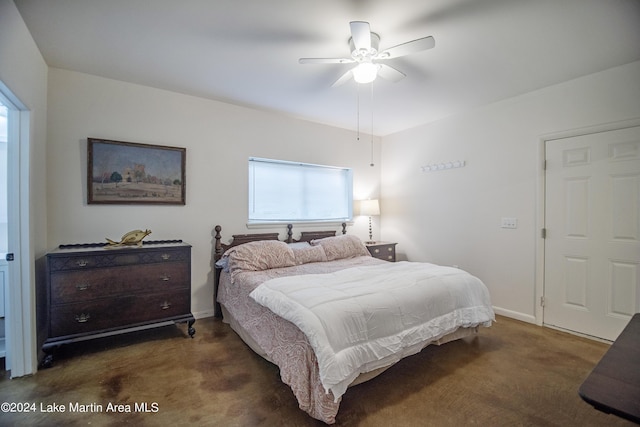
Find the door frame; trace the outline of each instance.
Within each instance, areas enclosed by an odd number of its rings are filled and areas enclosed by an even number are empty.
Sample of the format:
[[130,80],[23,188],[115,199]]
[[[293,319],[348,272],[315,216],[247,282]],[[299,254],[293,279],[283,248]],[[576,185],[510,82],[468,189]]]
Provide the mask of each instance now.
[[8,235],[9,252],[14,253],[14,261],[8,262],[7,299],[6,321],[5,326],[7,347],[6,362],[13,378],[35,373],[37,364],[35,322],[35,290],[32,285],[34,281],[34,256],[31,244],[30,231],[30,112],[4,84],[0,81],[0,100],[9,108],[8,121],[8,143],[7,151],[8,219],[9,224]]
[[555,140],[611,131],[640,126],[640,118],[626,120],[613,122],[546,134],[541,136],[538,145],[538,157],[536,203],[536,246],[535,250],[536,256],[534,304],[535,321],[537,325],[544,326],[544,308],[543,303],[544,299],[545,257],[545,240],[542,235],[542,231],[546,226],[545,218],[546,206],[546,193],[545,189],[546,179],[546,172],[545,168],[546,156],[546,143]]

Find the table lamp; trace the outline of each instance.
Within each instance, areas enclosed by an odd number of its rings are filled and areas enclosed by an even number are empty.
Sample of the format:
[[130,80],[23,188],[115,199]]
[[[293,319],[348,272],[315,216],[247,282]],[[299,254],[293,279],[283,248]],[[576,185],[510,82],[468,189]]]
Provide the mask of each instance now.
[[377,199],[370,199],[368,200],[362,200],[360,203],[360,215],[369,217],[369,241],[365,243],[374,243],[372,236],[372,216],[376,215],[380,215],[380,211],[379,202]]

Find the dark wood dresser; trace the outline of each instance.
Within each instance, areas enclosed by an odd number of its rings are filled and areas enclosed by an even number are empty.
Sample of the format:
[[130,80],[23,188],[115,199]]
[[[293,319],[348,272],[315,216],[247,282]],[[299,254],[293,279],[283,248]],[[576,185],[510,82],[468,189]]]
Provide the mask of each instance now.
[[373,257],[392,262],[396,262],[396,252],[395,247],[398,243],[382,242],[365,242],[365,245]]
[[579,388],[579,395],[595,408],[606,413],[614,414],[640,424],[640,312],[632,316],[631,320],[600,361]]
[[54,349],[63,344],[182,322],[188,322],[188,333],[192,338],[195,333],[193,326],[195,319],[191,312],[191,246],[180,241],[170,241],[173,243],[146,243],[142,246],[116,247],[85,245],[68,245],[46,254],[45,278],[38,284],[38,318],[39,336],[46,336],[42,349],[45,354],[41,367],[48,367],[52,364]]

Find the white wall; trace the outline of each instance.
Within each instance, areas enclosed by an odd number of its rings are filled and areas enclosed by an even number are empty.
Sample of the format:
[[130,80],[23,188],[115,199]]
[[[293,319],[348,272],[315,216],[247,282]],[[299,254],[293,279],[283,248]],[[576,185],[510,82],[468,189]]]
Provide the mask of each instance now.
[[11,94],[6,93],[14,104],[23,106],[28,112],[20,114],[22,119],[28,118],[28,128],[22,128],[21,134],[24,138],[20,144],[20,190],[21,221],[20,238],[22,245],[20,253],[16,253],[16,259],[12,274],[11,301],[14,319],[10,327],[13,332],[11,348],[14,357],[11,363],[12,376],[20,376],[35,371],[36,363],[35,340],[31,342],[30,338],[35,336],[35,259],[46,251],[46,231],[47,217],[45,181],[46,175],[47,74],[48,68],[12,0],[0,0],[0,81]]
[[[370,167],[370,143],[357,142],[353,132],[342,130],[270,113],[69,71],[51,68],[49,72],[49,96],[47,177],[48,209],[48,242],[51,249],[60,244],[84,242],[103,242],[106,237],[117,239],[128,230],[149,228],[154,232],[148,239],[182,239],[192,245],[192,310],[196,316],[210,315],[212,311],[212,271],[213,230],[216,224],[222,225],[225,242],[234,234],[274,231],[285,233],[285,225],[270,229],[247,230],[246,226],[247,216],[247,158],[253,156],[349,167],[354,169],[355,198],[378,197],[380,166]],[[86,137],[183,147],[187,149],[186,206],[102,205],[88,205],[86,201]],[[368,237],[368,224],[365,218],[357,218],[350,232],[364,239]],[[379,162],[379,142],[376,142],[376,166]],[[316,225],[315,229],[333,228]]]
[[[494,305],[504,314],[530,321],[535,321],[536,245],[540,233],[536,225],[537,200],[536,195],[540,164],[539,150],[541,137],[546,134],[640,117],[640,62],[635,62],[486,106],[472,111],[385,137],[382,143],[382,236],[384,240],[399,242],[397,249],[401,257],[416,261],[426,261],[449,265],[457,265],[482,279],[489,287]],[[419,166],[458,159],[467,161],[466,167],[446,171],[422,173]],[[514,230],[500,228],[501,217],[517,217],[519,227]]]
[[47,66],[13,2],[9,0],[0,0],[0,79],[4,84],[30,112],[30,148],[25,154],[29,155],[31,165],[30,176],[31,216],[29,220],[34,249],[36,256],[42,254],[46,246],[46,207],[45,203],[46,195],[45,189],[46,173],[45,167],[46,147],[46,138]]

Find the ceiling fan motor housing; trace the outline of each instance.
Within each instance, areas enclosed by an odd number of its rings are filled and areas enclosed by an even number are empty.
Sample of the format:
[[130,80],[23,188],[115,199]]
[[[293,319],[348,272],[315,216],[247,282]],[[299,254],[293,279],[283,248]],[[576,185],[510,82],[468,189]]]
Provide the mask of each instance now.
[[378,53],[379,44],[380,38],[378,34],[371,32],[371,43],[369,49],[356,49],[355,45],[353,41],[353,36],[349,40],[349,44],[351,51],[351,55],[353,59],[357,62],[371,62],[371,60],[375,58]]

